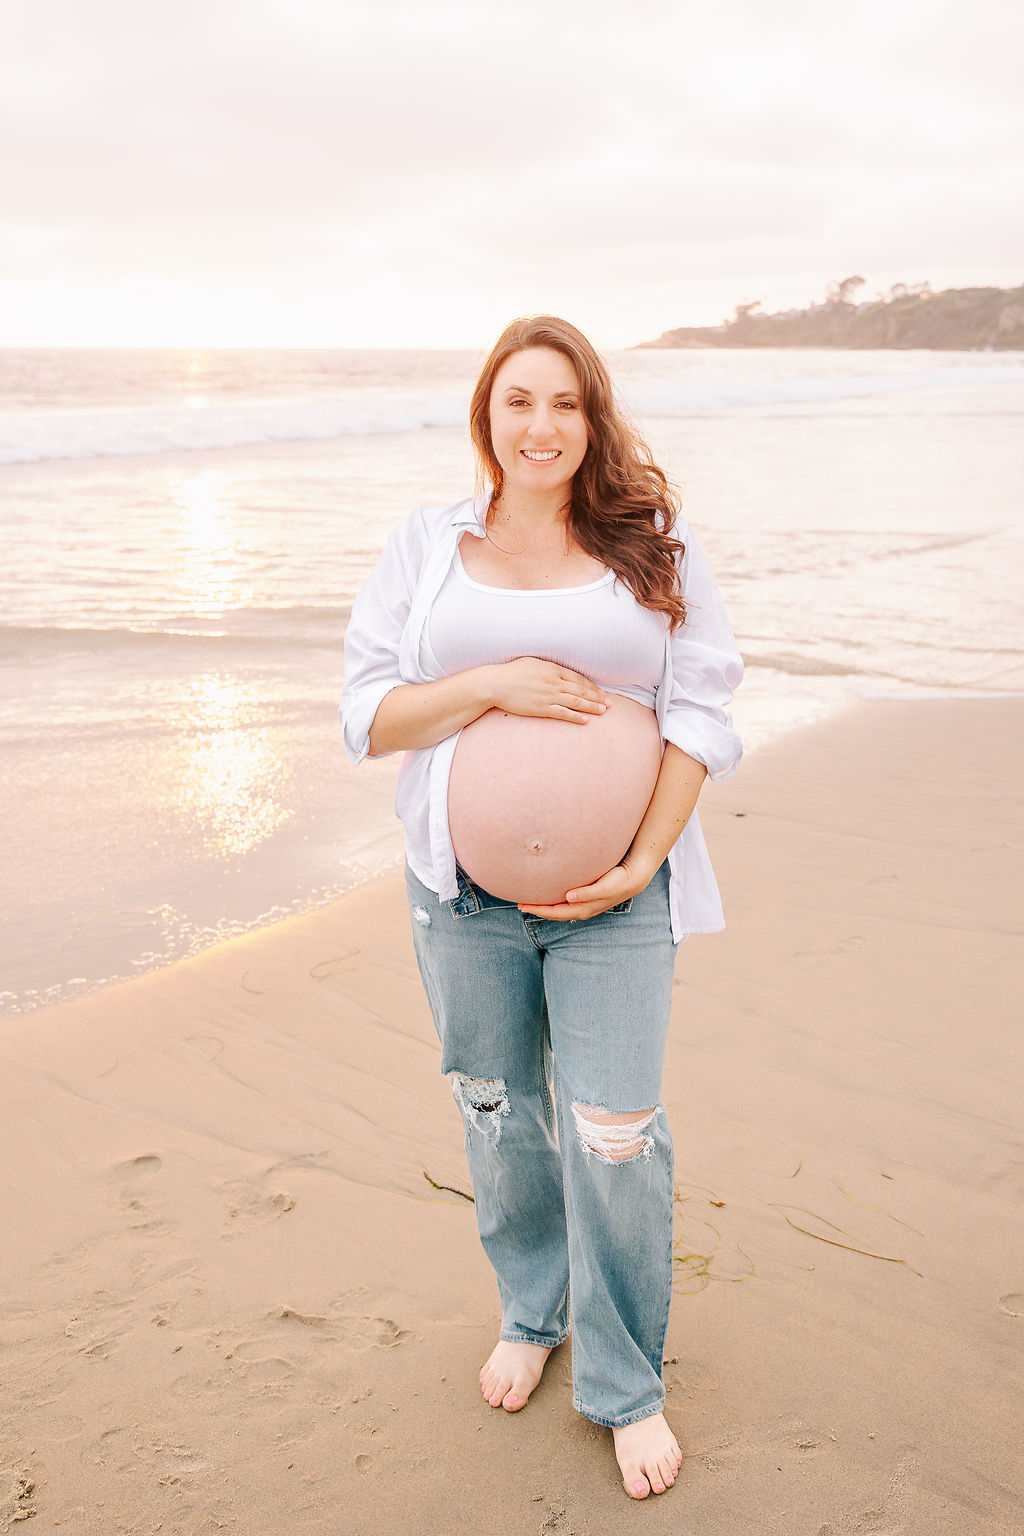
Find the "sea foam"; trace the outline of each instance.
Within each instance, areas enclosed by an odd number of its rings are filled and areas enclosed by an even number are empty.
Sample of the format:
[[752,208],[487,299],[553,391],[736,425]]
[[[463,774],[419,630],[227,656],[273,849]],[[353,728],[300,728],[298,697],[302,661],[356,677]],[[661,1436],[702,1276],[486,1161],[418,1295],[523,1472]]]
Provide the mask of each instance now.
[[220,401],[195,399],[192,403],[4,413],[0,415],[0,464],[6,464],[212,449],[277,442],[327,440],[341,437],[413,432],[430,428],[464,426],[468,413],[468,397],[408,395],[375,400],[372,396],[281,400]]

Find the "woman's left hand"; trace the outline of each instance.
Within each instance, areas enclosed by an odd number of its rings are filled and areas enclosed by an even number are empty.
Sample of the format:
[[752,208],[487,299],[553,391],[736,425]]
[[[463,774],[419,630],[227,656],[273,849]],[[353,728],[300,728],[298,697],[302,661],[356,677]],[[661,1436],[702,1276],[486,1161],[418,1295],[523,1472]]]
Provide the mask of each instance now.
[[589,919],[641,892],[649,882],[650,876],[643,877],[624,860],[589,886],[574,888],[567,892],[565,903],[545,906],[518,903],[520,911],[554,921],[576,921]]

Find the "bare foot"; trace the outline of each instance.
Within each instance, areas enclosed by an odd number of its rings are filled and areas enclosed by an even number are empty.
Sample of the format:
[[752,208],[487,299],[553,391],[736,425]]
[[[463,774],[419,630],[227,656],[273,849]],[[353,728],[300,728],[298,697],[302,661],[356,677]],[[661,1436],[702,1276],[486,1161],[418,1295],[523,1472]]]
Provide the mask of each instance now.
[[530,1343],[500,1340],[480,1372],[481,1391],[492,1407],[503,1406],[507,1411],[514,1412],[524,1407],[530,1395],[540,1380],[550,1349]]
[[661,1493],[673,1484],[682,1462],[682,1452],[662,1413],[656,1413],[634,1424],[612,1429],[616,1457],[622,1474],[625,1491],[634,1499],[646,1498],[650,1492]]

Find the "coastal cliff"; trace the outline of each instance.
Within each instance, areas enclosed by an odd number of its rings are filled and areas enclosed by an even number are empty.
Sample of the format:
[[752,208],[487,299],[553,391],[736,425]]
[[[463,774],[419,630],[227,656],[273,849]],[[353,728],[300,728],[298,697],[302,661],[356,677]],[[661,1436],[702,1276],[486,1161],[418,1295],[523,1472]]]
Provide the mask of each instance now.
[[864,283],[864,278],[852,277],[831,284],[825,301],[805,308],[764,314],[759,303],[738,305],[733,318],[713,327],[683,327],[667,331],[657,339],[640,343],[638,348],[691,348],[824,347],[854,349],[1024,350],[1024,285],[1010,289],[983,287],[932,292],[928,284],[898,285],[872,302],[854,302],[853,295]]

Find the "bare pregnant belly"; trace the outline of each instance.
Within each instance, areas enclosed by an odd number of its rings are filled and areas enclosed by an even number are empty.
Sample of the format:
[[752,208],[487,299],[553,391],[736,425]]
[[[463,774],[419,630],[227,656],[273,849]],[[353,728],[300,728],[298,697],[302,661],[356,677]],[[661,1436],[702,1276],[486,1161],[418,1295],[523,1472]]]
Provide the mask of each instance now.
[[472,881],[501,899],[534,904],[563,902],[567,890],[593,882],[617,864],[627,851],[648,806],[660,770],[662,742],[654,711],[625,696],[615,695],[606,715],[592,717],[585,726],[558,720],[510,715],[494,708],[463,729],[452,762],[448,793],[449,825],[456,858]]

